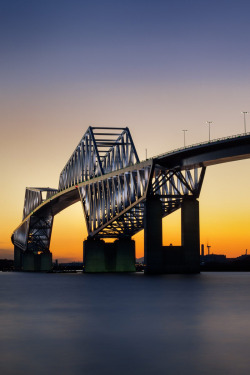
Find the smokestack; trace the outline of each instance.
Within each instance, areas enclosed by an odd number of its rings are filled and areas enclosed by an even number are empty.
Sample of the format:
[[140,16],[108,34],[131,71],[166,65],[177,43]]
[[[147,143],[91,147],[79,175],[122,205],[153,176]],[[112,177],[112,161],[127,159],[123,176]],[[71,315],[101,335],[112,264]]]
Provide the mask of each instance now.
[[210,255],[210,249],[211,245],[207,245],[208,255]]
[[204,258],[204,244],[201,244],[201,254]]

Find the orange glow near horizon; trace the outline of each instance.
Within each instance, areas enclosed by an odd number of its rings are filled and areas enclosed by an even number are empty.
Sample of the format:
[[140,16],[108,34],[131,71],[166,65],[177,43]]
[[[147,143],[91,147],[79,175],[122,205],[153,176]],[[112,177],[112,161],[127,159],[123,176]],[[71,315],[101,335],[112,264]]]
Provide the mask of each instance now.
[[79,202],[71,206],[66,209],[59,214],[55,216],[53,226],[50,249],[51,249],[53,255],[53,259],[63,259],[73,261],[82,261],[83,255],[83,240],[87,238],[87,230],[81,203]]

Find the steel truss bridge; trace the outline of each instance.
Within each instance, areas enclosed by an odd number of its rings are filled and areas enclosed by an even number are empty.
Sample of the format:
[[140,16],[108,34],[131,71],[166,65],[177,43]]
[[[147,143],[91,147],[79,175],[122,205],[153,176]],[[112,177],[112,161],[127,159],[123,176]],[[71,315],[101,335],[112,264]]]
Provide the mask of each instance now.
[[81,200],[86,221],[89,239],[121,238],[130,238],[144,228],[145,202],[152,198],[158,198],[161,203],[161,214],[162,218],[179,209],[186,198],[190,197],[195,199],[199,197],[207,166],[250,157],[250,134],[239,135],[200,144],[175,150],[140,162],[129,128],[89,127],[77,146],[60,174],[58,189],[32,187],[26,188],[22,222],[15,230],[11,237],[14,245],[23,252],[44,253],[49,252],[50,242],[54,216],[67,207]]

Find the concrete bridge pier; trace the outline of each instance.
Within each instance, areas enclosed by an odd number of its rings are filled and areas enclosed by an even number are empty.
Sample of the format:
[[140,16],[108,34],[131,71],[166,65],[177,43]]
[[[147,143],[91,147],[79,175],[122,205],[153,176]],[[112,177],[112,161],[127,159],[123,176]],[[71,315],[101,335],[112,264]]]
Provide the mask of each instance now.
[[162,204],[160,200],[157,196],[153,196],[146,200],[144,210],[144,255],[145,273],[164,273],[164,267],[162,245]]
[[184,269],[185,273],[200,273],[200,239],[199,216],[199,201],[192,197],[188,197],[183,200],[181,210],[181,237],[184,259],[183,257]]
[[184,197],[181,208],[181,246],[162,246],[162,205],[160,199],[155,196],[148,199],[145,204],[144,221],[144,253],[145,273],[152,274],[177,273],[198,273],[200,268],[199,250],[200,246],[199,225],[199,202],[193,197]]
[[17,271],[43,272],[46,272],[51,271],[52,267],[52,253],[48,251],[43,253],[35,253],[31,251],[23,251],[22,249],[15,245],[14,248],[14,269]]
[[102,272],[100,273],[112,272],[135,272],[135,241],[128,238],[123,238],[116,240],[112,243],[107,243],[103,240],[99,239],[91,239],[91,238],[84,241],[83,246],[83,260],[84,272],[89,273],[95,273]]
[[16,245],[14,245],[14,269],[17,271],[21,271],[22,269],[22,254],[23,252],[21,248],[20,248]]

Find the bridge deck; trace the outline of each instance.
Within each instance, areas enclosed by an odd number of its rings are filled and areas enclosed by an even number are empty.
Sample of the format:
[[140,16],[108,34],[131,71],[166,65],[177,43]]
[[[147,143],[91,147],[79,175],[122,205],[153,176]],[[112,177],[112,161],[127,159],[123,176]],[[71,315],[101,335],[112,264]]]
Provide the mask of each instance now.
[[85,181],[63,190],[52,196],[37,207],[30,213],[14,231],[15,232],[20,228],[29,217],[36,213],[49,211],[54,215],[60,212],[64,209],[80,200],[78,188],[93,183],[111,178],[120,174],[133,171],[136,167],[137,170],[154,165],[159,165],[165,168],[183,170],[223,163],[226,162],[250,158],[250,133],[247,133],[202,143],[175,150],[162,154],[128,167],[116,170],[112,172]]

